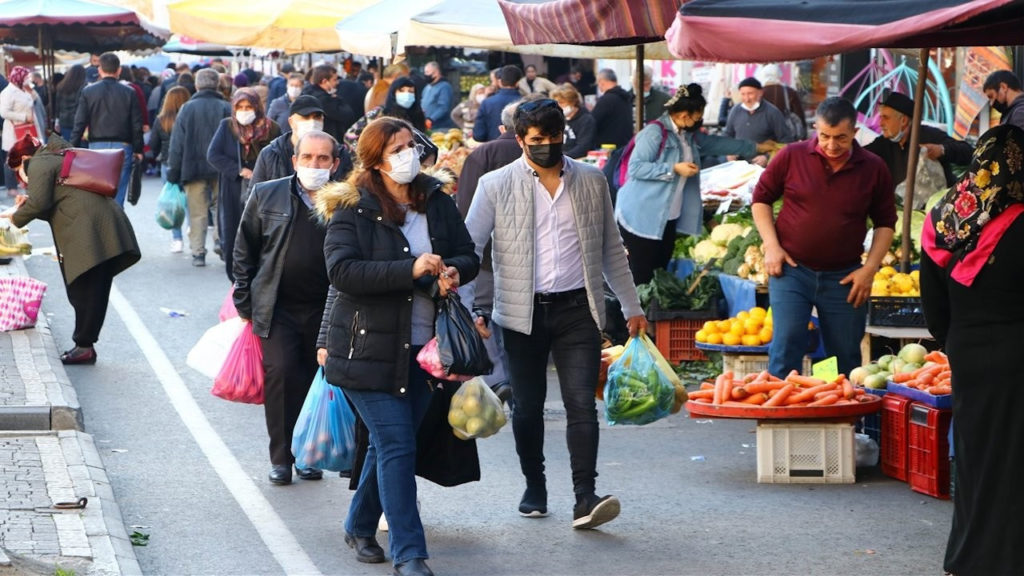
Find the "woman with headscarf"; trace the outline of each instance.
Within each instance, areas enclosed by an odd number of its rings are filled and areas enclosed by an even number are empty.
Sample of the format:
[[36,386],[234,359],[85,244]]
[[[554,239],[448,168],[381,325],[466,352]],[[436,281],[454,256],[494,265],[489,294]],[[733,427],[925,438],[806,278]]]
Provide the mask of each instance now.
[[1024,420],[1017,411],[1024,405],[1024,365],[1015,361],[1021,350],[1020,337],[1024,330],[1024,217],[1024,130],[1004,124],[986,132],[979,140],[968,171],[929,213],[922,231],[921,291],[923,308],[929,331],[946,350],[952,372],[953,402],[953,451],[956,460],[953,520],[944,560],[945,571],[960,576],[973,575],[1018,574],[1024,565],[1024,495],[1018,486],[1024,475]]
[[232,268],[234,241],[244,206],[241,199],[243,190],[248,188],[253,168],[261,150],[281,134],[278,125],[266,117],[258,95],[250,89],[238,89],[231,99],[232,115],[222,120],[208,148],[207,161],[219,171],[219,190],[217,215],[219,219],[221,256],[225,263],[228,277],[233,283],[234,279]]
[[[39,121],[35,109],[35,101],[39,98],[31,84],[31,74],[27,68],[20,66],[14,66],[8,76],[9,83],[0,93],[0,115],[3,119],[2,149],[8,153],[18,140],[16,133],[28,125],[33,126],[35,130],[35,138],[42,140],[44,135],[43,125]],[[8,196],[13,197],[18,195],[18,180],[10,168],[5,168],[5,180],[8,191]]]
[[62,364],[95,364],[98,357],[94,347],[105,319],[113,277],[139,261],[141,255],[133,229],[123,209],[110,197],[58,183],[63,161],[63,151],[71,145],[55,134],[45,146],[28,136],[12,145],[6,162],[29,192],[15,199],[16,211],[8,216],[15,227],[24,227],[37,218],[49,223],[68,297],[75,314],[73,338],[75,346],[60,355]]

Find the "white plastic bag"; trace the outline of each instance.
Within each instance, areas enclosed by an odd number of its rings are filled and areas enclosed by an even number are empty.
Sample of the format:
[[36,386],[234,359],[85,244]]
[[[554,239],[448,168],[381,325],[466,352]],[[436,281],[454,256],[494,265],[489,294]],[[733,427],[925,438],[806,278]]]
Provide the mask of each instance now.
[[242,331],[244,323],[240,318],[234,317],[209,328],[189,352],[186,361],[187,365],[212,380],[216,378],[222,367],[232,346]]

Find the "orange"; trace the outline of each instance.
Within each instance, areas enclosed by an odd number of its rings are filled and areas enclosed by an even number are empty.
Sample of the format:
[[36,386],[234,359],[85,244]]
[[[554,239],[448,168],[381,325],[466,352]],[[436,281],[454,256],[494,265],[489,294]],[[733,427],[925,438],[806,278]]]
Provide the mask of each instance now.
[[728,320],[722,320],[717,322],[717,327],[719,332],[724,333],[729,332],[731,328],[732,323]]
[[761,341],[757,335],[753,335],[747,334],[742,337],[741,341],[744,346],[757,346],[761,345]]
[[731,332],[722,336],[722,343],[727,346],[738,346],[742,341],[741,336],[735,334]]
[[773,332],[771,326],[766,326],[761,329],[758,335],[762,343],[767,344],[772,340]]
[[743,321],[747,320],[750,316],[749,312],[745,311],[741,311],[737,314],[736,319]]
[[730,333],[735,335],[740,338],[745,332],[745,330],[743,322],[738,321],[731,324]]
[[707,335],[707,344],[723,344],[723,338],[722,334],[714,333]]
[[748,318],[743,324],[745,334],[750,335],[755,335],[759,332],[762,327],[762,322],[753,318]]
[[702,330],[706,333],[713,333],[718,332],[717,321],[709,320],[704,323]]
[[695,337],[696,342],[705,343],[707,342],[708,335],[707,331],[702,329],[696,332]]
[[767,316],[767,312],[764,308],[760,307],[755,307],[749,310],[750,317],[757,319],[764,320]]

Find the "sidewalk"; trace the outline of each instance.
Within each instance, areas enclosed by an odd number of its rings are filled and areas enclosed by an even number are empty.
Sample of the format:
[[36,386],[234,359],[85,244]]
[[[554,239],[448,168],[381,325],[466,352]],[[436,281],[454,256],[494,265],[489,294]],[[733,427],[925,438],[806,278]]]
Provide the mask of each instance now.
[[[140,569],[102,462],[91,435],[82,431],[83,421],[76,393],[65,372],[44,315],[40,314],[37,326],[31,329],[0,333],[0,504],[0,576],[55,574],[59,568],[65,574],[90,575],[141,574]],[[0,266],[0,276],[28,276],[23,260],[16,256],[9,265]]]

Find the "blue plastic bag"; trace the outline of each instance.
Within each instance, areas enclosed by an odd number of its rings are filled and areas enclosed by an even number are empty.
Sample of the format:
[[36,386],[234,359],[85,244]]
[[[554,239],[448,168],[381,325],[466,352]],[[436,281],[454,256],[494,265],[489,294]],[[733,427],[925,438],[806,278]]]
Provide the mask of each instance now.
[[299,468],[314,468],[338,472],[352,469],[356,449],[355,432],[355,416],[341,389],[331,385],[326,380],[321,366],[314,379],[300,412],[293,432],[292,451],[295,458],[295,466]]
[[186,195],[179,185],[168,182],[164,185],[158,200],[157,208],[155,216],[156,221],[162,228],[170,230],[181,227],[184,221],[186,208]]
[[642,425],[656,421],[670,414],[675,402],[675,386],[659,368],[656,359],[652,354],[653,342],[648,347],[649,340],[645,334],[627,340],[623,354],[610,366],[604,392],[605,414],[609,425],[625,424]]

